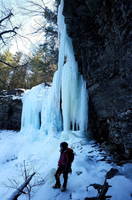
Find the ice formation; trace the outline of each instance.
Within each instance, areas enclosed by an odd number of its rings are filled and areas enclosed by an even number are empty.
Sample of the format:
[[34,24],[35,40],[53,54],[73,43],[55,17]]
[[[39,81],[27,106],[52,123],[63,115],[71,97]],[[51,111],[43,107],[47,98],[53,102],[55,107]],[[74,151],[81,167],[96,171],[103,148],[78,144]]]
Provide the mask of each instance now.
[[66,32],[66,26],[64,22],[64,16],[62,15],[63,7],[63,0],[62,0],[59,7],[58,16],[58,35],[60,44],[59,49],[58,69],[54,75],[52,86],[48,88],[42,84],[34,87],[26,93],[23,99],[22,124],[22,128],[27,128],[32,127],[36,129],[39,129],[46,134],[50,134],[52,132],[56,133],[57,132],[75,130],[84,131],[87,129],[88,103],[88,98],[87,93],[86,84],[81,75],[79,74],[76,60],[75,60],[72,43],[71,39],[68,36]]

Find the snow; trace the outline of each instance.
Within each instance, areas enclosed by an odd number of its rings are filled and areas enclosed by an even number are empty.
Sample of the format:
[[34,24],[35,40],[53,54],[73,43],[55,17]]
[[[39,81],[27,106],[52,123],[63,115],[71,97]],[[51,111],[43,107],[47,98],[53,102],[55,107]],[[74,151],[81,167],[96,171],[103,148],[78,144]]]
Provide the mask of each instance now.
[[[6,184],[12,186],[9,180],[15,180],[18,182],[18,186],[24,182],[22,175],[22,170],[23,162],[25,161],[30,174],[35,171],[38,174],[32,179],[31,183],[34,183],[34,179],[39,179],[40,176],[45,180],[44,184],[33,189],[32,194],[32,200],[47,200],[52,199],[57,200],[61,200],[63,199],[68,200],[72,197],[73,200],[82,200],[86,197],[95,196],[97,195],[97,191],[92,187],[88,187],[89,185],[94,183],[103,184],[105,175],[108,170],[112,167],[119,169],[119,174],[108,181],[108,183],[113,186],[109,189],[108,194],[112,195],[112,200],[127,200],[131,199],[132,178],[131,174],[132,170],[132,164],[129,163],[122,166],[117,166],[113,163],[110,164],[104,161],[99,161],[105,156],[99,150],[99,146],[93,141],[89,141],[85,136],[75,132],[70,131],[67,135],[64,131],[60,136],[56,136],[52,137],[49,135],[46,136],[32,130],[26,133],[22,132],[0,131],[0,178],[0,199],[8,200],[8,199],[14,191],[14,189],[5,187]],[[54,190],[51,186],[55,183],[54,174],[56,169],[59,156],[59,144],[63,141],[67,141],[70,147],[74,149],[75,155],[75,159],[72,167],[73,171],[71,175],[69,175],[68,185],[68,189],[64,194],[59,190]],[[27,196],[23,195],[18,199],[22,200],[26,200]],[[61,182],[63,179],[61,176]]]
[[[131,200],[132,198],[132,183],[130,179],[129,181],[129,179],[124,177],[125,176],[117,176],[119,177],[115,177],[113,178],[109,181],[113,188],[110,188],[108,192],[108,195],[112,195],[113,196],[112,200],[120,200],[122,199],[127,200]],[[120,193],[119,195],[117,192],[117,191]],[[129,195],[127,194],[131,194],[131,195]],[[132,168],[131,169],[132,171]]]

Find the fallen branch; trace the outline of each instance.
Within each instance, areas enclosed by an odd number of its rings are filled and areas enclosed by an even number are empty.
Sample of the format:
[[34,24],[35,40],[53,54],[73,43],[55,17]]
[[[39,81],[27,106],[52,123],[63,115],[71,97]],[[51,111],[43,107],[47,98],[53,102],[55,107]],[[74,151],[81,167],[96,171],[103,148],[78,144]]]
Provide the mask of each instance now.
[[104,200],[108,198],[111,198],[111,195],[110,197],[106,196],[105,196],[110,186],[111,187],[113,186],[109,185],[107,181],[105,179],[103,186],[102,185],[102,189],[98,194],[97,199],[100,200]]
[[115,176],[118,172],[118,170],[113,168],[112,168],[106,173],[105,178],[103,185],[99,184],[90,184],[88,187],[92,186],[93,187],[98,191],[98,193],[97,197],[86,197],[85,200],[104,200],[109,199],[113,196],[107,195],[106,197],[107,190],[108,192],[109,187],[113,187],[112,186],[108,184],[107,179],[110,179]]
[[25,194],[24,189],[29,183],[30,182],[32,178],[36,173],[34,172],[33,174],[29,176],[25,182],[14,192],[8,200],[17,200],[18,198],[21,194]]

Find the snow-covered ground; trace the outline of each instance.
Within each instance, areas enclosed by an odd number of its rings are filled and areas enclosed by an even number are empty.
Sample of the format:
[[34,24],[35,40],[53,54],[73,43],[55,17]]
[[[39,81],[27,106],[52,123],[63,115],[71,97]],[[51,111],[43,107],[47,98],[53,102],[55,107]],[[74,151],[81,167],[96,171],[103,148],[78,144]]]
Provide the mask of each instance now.
[[[98,145],[96,145],[94,141],[90,141],[84,136],[79,132],[70,132],[58,134],[57,136],[48,136],[40,135],[38,131],[32,130],[26,133],[7,131],[0,131],[0,200],[7,200],[14,191],[13,186],[16,185],[15,180],[17,183],[17,187],[23,183],[24,181],[22,174],[23,172],[23,164],[25,160],[26,167],[30,174],[34,171],[38,173],[32,178],[31,185],[44,178],[43,184],[39,186],[33,188],[32,196],[31,200],[61,200],[63,199],[68,200],[72,199],[75,200],[82,200],[86,197],[92,197],[97,195],[97,191],[92,187],[87,187],[91,184],[97,183],[98,184],[103,184],[105,175],[108,170],[112,167],[119,169],[119,173],[111,179],[108,180],[109,184],[113,186],[109,188],[107,194],[112,196],[112,200],[132,200],[132,164],[129,163],[122,166],[117,166],[113,163],[109,164],[105,161],[101,161],[105,154],[105,152],[100,152]],[[52,189],[52,185],[55,183],[54,174],[59,156],[59,144],[63,141],[67,141],[70,147],[74,149],[75,154],[75,159],[72,167],[73,171],[71,175],[69,175],[68,186],[67,192],[62,193],[59,188],[56,190]],[[28,199],[27,195],[21,195],[18,199],[23,200]]]

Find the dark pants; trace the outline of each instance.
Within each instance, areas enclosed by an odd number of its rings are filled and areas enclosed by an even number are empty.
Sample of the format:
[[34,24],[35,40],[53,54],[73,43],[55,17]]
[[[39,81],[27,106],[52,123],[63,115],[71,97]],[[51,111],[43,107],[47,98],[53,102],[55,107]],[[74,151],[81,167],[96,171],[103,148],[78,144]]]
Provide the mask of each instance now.
[[62,185],[61,184],[60,181],[60,175],[63,174],[64,181],[63,186],[65,188],[66,188],[68,179],[68,171],[66,171],[63,169],[59,167],[58,168],[55,174],[56,184],[58,186]]

